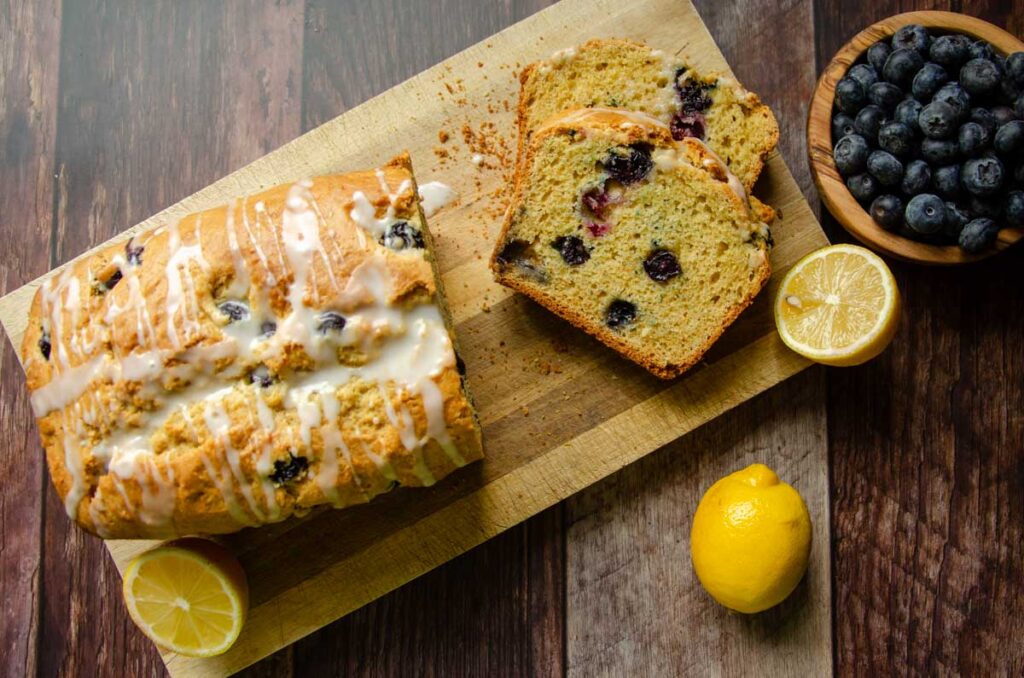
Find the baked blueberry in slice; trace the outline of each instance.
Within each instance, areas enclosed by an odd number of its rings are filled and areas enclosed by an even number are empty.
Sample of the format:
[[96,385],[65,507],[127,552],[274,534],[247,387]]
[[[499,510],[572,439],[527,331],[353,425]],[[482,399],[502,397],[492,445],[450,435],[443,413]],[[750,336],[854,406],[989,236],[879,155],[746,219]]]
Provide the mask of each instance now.
[[267,388],[273,384],[276,380],[276,379],[265,365],[260,365],[250,372],[250,382],[262,388]]
[[650,148],[644,144],[635,144],[629,147],[613,149],[601,164],[610,177],[626,185],[634,184],[644,179],[650,172],[653,167]]
[[250,317],[250,311],[248,305],[243,302],[229,300],[218,305],[218,310],[226,316],[231,323],[246,320]]
[[665,282],[681,274],[682,270],[680,265],[675,255],[667,250],[661,249],[657,249],[650,253],[643,263],[644,270],[651,279],[657,282]]
[[38,347],[45,360],[49,360],[51,353],[51,349],[52,349],[50,336],[48,331],[44,330],[43,331],[38,342]]
[[578,266],[586,262],[590,259],[590,252],[582,239],[576,236],[571,235],[569,236],[560,236],[552,242],[552,247],[558,251],[565,263],[571,266]]
[[120,269],[116,269],[106,280],[101,283],[102,291],[108,291],[113,289],[123,278],[123,274]]
[[343,330],[346,324],[346,319],[339,313],[332,311],[326,311],[319,315],[317,321],[317,332],[323,334],[333,331],[339,332]]
[[269,337],[275,334],[277,327],[276,322],[272,321],[264,321],[260,326],[260,337]]
[[422,249],[426,246],[421,232],[406,221],[400,221],[389,226],[386,232],[379,239],[380,244],[388,248],[396,251],[400,251],[408,249]]
[[306,457],[302,456],[296,456],[290,452],[288,460],[278,460],[274,461],[274,471],[269,477],[274,484],[279,486],[284,484],[301,478],[308,472],[308,461]]
[[608,305],[605,315],[605,322],[608,327],[615,328],[619,328],[631,324],[636,319],[637,313],[637,309],[635,305],[628,301],[620,299],[616,299]]
[[141,265],[144,246],[134,244],[134,238],[128,241],[125,247],[127,262],[131,265],[136,266]]

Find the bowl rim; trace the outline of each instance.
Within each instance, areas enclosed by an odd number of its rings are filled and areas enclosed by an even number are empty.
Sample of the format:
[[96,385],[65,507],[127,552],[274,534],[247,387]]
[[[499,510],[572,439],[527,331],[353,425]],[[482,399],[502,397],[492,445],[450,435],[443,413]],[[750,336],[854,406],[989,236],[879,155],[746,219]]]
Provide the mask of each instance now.
[[840,175],[832,157],[832,142],[831,123],[835,86],[868,47],[879,40],[890,37],[902,26],[916,23],[932,29],[963,33],[975,39],[983,39],[989,42],[1003,55],[1024,50],[1024,41],[991,23],[968,15],[943,11],[915,11],[895,15],[874,23],[858,33],[840,48],[819,77],[809,106],[806,131],[810,169],[821,198],[837,221],[860,242],[881,253],[901,260],[932,265],[961,265],[985,259],[998,253],[1024,238],[1024,229],[1007,227],[1000,230],[995,246],[982,253],[972,254],[965,252],[956,245],[933,245],[914,241],[884,230],[874,222],[867,210],[853,198]]

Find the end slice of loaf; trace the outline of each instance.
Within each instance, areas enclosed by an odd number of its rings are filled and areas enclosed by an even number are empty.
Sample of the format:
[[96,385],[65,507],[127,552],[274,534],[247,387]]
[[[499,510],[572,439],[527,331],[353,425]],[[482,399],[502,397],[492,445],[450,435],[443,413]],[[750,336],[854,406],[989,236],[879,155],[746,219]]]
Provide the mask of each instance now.
[[752,213],[742,184],[703,143],[689,137],[676,142],[669,128],[646,114],[601,108],[566,111],[537,128],[518,168],[513,199],[490,264],[499,282],[523,293],[663,379],[675,377],[694,365],[763,287],[770,274],[768,225]]
[[564,110],[586,107],[608,107],[645,112],[669,127],[675,139],[694,137],[703,141],[719,155],[750,192],[762,169],[766,156],[778,143],[779,129],[771,110],[754,94],[746,90],[731,77],[698,73],[683,60],[640,43],[614,39],[597,39],[556,53],[551,58],[528,65],[520,75],[521,86],[518,112],[520,158],[531,136],[543,122]]

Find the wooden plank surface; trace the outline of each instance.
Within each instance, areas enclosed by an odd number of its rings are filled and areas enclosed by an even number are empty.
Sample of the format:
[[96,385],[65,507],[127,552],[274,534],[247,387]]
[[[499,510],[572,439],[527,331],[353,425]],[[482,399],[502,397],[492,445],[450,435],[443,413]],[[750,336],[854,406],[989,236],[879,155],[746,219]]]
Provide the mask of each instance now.
[[[1024,675],[1024,649],[1017,626],[1024,613],[1024,372],[1024,287],[1021,283],[1024,249],[1018,246],[982,264],[943,271],[899,263],[892,263],[904,300],[904,318],[891,350],[862,368],[829,372],[828,414],[833,484],[836,668],[839,673],[883,674],[898,670],[921,675]],[[843,42],[874,21],[913,8],[898,2],[851,3],[825,0],[815,14],[819,67],[823,67]],[[947,9],[975,14],[1024,38],[1024,2],[933,2],[927,9]],[[829,216],[829,233],[847,239]]]
[[[942,275],[895,266],[903,291],[915,290],[894,349],[871,365],[850,370],[816,370],[827,382],[833,516],[836,671],[846,674],[945,673],[1020,675],[1024,670],[1016,629],[1024,593],[1022,452],[1021,271],[1022,252],[1010,252],[997,265]],[[530,645],[555,644],[543,656],[561,658],[562,566],[561,515],[552,513],[506,533],[251,668],[251,675],[496,675],[535,675]],[[0,248],[3,290],[10,291],[49,266],[53,186],[58,56],[68,51],[109,81],[121,81],[121,97],[172,66],[171,45],[212,43],[221,25],[182,2],[182,18],[164,24],[169,38],[137,44],[133,59],[100,58],[102,41],[82,38],[84,27],[108,37],[134,32],[153,12],[104,11],[102,25],[61,23],[61,7],[9,1],[0,5]],[[134,665],[142,676],[159,674],[159,657],[151,650],[141,665],[126,657],[137,635],[119,605],[90,610],[85,592],[95,584],[80,577],[70,587],[79,604],[72,623],[102,625],[105,642],[116,643],[97,663],[95,638],[82,633],[39,645],[37,630],[42,608],[68,606],[32,581],[70,576],[75,568],[114,578],[108,556],[86,540],[43,550],[41,524],[67,522],[62,510],[43,513],[41,499],[52,496],[11,346],[0,346],[0,456],[20,473],[5,477],[0,535],[0,593],[3,597],[3,675],[72,674],[73,667],[96,667],[108,675]],[[483,9],[474,0],[342,2],[341,6],[371,8],[359,17],[363,31],[350,32],[349,10],[319,14],[329,3],[306,3],[304,36],[335,47],[324,67],[336,71],[346,61],[378,64],[364,74],[312,78],[314,67],[306,65],[303,79],[285,84],[309,127],[418,70],[491,32],[543,4],[502,0]],[[844,41],[873,20],[907,9],[945,8],[977,14],[1024,36],[1024,9],[1019,2],[914,3],[879,0],[856,3],[790,1],[760,12],[758,3],[706,1],[697,6],[739,74],[765,95],[781,119],[783,152],[807,196],[803,159],[786,146],[802,139],[804,93],[783,86],[804,71],[799,43],[815,42],[819,70]],[[218,144],[188,144],[188,129],[219,125],[223,136],[231,132],[224,117],[195,102],[238,71],[224,71],[237,60],[222,59],[202,72],[206,86],[173,85],[178,107],[140,109],[96,95],[94,105],[118,109],[92,128],[97,138],[79,148],[86,159],[130,125],[153,132],[141,144],[120,146],[104,188],[116,192],[168,133],[187,145],[192,174],[187,179],[152,170],[165,197],[132,214],[139,218],[205,185],[202,171],[214,178],[290,137],[236,138],[253,153],[225,163]],[[775,426],[792,426],[793,419],[754,422],[764,400],[816,387],[812,370],[731,413],[720,430],[695,434],[710,445],[746,438],[759,447]],[[255,41],[267,57],[288,64],[303,44],[260,41],[274,26],[243,20],[250,3],[225,3],[233,40]],[[620,513],[643,519],[642,504],[659,500],[653,516],[664,520],[675,481],[645,490],[661,469],[656,465],[630,480],[645,497]],[[648,580],[687,568],[686,553],[657,548],[646,555],[651,568],[633,573]],[[263,121],[259,100],[242,97],[232,107],[230,123],[249,125]],[[811,11],[815,29],[783,41],[779,16],[804,17]],[[309,117],[316,96],[330,101],[317,117]],[[602,587],[608,601],[625,598],[610,583]],[[20,140],[26,136],[23,113],[33,151],[26,159]],[[88,180],[89,166],[65,181]],[[130,202],[150,200],[143,185]],[[845,237],[824,215],[833,238]],[[691,510],[681,497],[679,511]]]
[[[567,501],[567,667],[570,675],[736,675],[755,671],[761,675],[829,675],[831,671],[831,617],[830,572],[824,370],[818,367],[777,386],[763,395]],[[814,527],[810,571],[798,592],[781,607],[750,618],[726,612],[703,592],[689,565],[689,530],[692,513],[709,482],[756,461],[767,463],[806,497]],[[778,3],[768,0],[725,3],[707,0],[696,5],[739,79],[769,103],[780,121],[780,148],[806,196],[814,195],[806,159],[806,140],[802,127],[815,78],[813,44],[802,38],[813,30],[811,2]],[[791,47],[775,61],[763,58],[780,43]],[[759,17],[755,27],[746,23],[746,17]]]
[[[136,227],[146,228],[259,187],[348,167],[373,166],[395,151],[394,139],[400,139],[419,164],[421,181],[442,175],[463,197],[458,207],[435,216],[431,224],[440,241],[439,259],[487,440],[488,459],[431,490],[394,493],[370,506],[343,512],[322,511],[308,519],[226,537],[249,573],[252,607],[239,642],[222,657],[201,661],[165,654],[171,673],[217,675],[242,668],[533,515],[804,368],[807,363],[783,348],[774,331],[769,305],[774,284],[710,352],[703,367],[674,383],[659,382],[492,282],[484,262],[496,232],[508,162],[506,134],[511,134],[516,65],[601,34],[638,38],[687,54],[696,67],[725,71],[729,69],[691,5],[667,0],[651,0],[622,7],[606,0],[573,0],[541,13],[314,130]],[[779,276],[800,256],[825,242],[822,233],[779,155],[770,159],[762,196],[786,215],[774,226],[773,264]],[[0,301],[0,318],[17,344],[31,285]],[[120,567],[147,545],[142,542],[107,542]],[[461,131],[464,149],[450,143],[438,152],[439,130]],[[553,345],[565,354],[558,369],[538,370],[539,360],[550,358]],[[105,206],[92,189],[89,225],[96,226]],[[126,39],[127,46],[161,38],[145,32],[167,18],[159,16],[141,29],[142,40]],[[179,60],[185,68],[203,63],[201,42],[197,54],[184,51]],[[60,524],[52,541],[83,539],[79,532]],[[87,136],[95,117],[85,117],[85,135],[67,131],[70,147]],[[100,583],[92,608],[116,600]],[[47,616],[53,630],[75,628],[55,613]],[[103,20],[100,12],[80,7],[83,22]],[[808,649],[807,657],[829,653],[827,642]],[[467,162],[473,150],[488,156],[482,164]],[[806,489],[824,498],[824,481]],[[74,213],[75,195],[69,196],[69,212]],[[77,61],[61,65],[73,73]],[[121,42],[109,45],[116,57]],[[823,461],[816,471],[824,479]],[[75,87],[90,87],[76,78]]]

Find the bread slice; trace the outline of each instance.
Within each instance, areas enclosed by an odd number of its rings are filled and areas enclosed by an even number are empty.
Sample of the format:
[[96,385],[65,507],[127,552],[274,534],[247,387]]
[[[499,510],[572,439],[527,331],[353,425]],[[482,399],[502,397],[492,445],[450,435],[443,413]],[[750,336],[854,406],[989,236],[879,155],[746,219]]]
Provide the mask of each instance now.
[[743,185],[703,143],[690,137],[675,142],[669,128],[646,114],[603,108],[566,111],[537,128],[517,171],[513,198],[491,262],[497,281],[523,293],[663,379],[675,377],[693,365],[761,290],[769,275],[769,226],[755,218],[748,205]]
[[760,174],[766,157],[777,144],[779,129],[771,110],[754,94],[746,90],[731,77],[698,73],[683,60],[640,43],[614,39],[597,39],[556,53],[551,58],[528,65],[520,74],[521,90],[518,110],[520,159],[532,133],[545,121],[563,110],[586,107],[620,108],[648,113],[669,127],[675,139],[695,137],[703,141],[723,159],[749,193]]
[[130,538],[223,533],[301,515],[320,505],[344,506],[366,502],[397,485],[427,486],[482,455],[480,432],[464,385],[409,157],[403,154],[378,169],[322,177],[276,187],[185,218],[79,259],[42,285],[33,302],[21,351],[52,479],[71,518],[104,538]]

